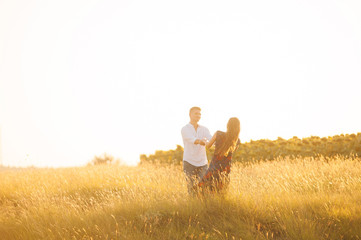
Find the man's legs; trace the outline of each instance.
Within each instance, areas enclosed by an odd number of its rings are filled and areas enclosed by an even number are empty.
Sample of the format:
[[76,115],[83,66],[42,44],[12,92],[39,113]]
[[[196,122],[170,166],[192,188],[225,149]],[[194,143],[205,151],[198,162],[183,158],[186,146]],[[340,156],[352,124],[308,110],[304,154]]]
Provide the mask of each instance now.
[[193,166],[193,165],[185,161],[183,161],[183,168],[185,175],[186,173],[187,186],[189,195],[194,196],[196,193],[194,187],[195,186],[197,185],[201,177],[203,176],[207,169],[207,165],[196,167],[198,166]]

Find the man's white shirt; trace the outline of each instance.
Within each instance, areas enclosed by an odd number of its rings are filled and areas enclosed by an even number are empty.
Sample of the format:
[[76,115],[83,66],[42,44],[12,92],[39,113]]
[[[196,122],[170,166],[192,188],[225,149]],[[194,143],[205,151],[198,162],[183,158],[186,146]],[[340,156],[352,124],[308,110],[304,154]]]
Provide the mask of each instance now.
[[194,126],[190,123],[189,123],[183,127],[181,131],[184,145],[184,148],[183,161],[186,161],[191,164],[195,166],[203,166],[207,164],[208,163],[207,158],[205,146],[203,146],[199,144],[194,144],[195,140],[198,139],[202,139],[206,138],[209,141],[212,137],[209,131],[206,127],[199,125],[198,126],[197,130],[195,130]]

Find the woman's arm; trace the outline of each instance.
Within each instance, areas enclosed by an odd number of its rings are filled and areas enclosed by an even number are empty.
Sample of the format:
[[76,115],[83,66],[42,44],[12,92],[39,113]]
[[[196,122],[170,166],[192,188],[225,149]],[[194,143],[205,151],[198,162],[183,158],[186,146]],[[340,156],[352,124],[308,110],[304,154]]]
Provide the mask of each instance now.
[[240,145],[241,144],[240,139],[238,139],[234,150],[232,151],[235,152],[237,150]]
[[208,148],[212,147],[212,146],[214,143],[216,139],[217,133],[217,131],[212,137],[210,141],[206,144],[207,149]]

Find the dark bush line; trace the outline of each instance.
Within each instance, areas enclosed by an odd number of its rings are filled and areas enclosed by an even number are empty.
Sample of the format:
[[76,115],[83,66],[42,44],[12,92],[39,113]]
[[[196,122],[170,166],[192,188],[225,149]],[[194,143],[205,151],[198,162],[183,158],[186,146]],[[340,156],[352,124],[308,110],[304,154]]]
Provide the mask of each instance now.
[[[337,156],[352,157],[361,156],[361,133],[355,134],[343,134],[330,137],[323,137],[313,136],[301,139],[296,137],[286,140],[280,137],[276,140],[272,140],[264,139],[243,143],[234,154],[233,161],[238,162],[251,162],[265,160],[273,160],[279,158],[290,157],[288,158],[305,157],[321,157],[329,158]],[[182,163],[183,150],[183,146],[177,145],[176,149],[167,151],[157,150],[154,154],[146,155],[144,154],[140,155],[140,163],[155,163],[178,164]],[[211,159],[214,151],[214,147],[207,151],[208,159]]]

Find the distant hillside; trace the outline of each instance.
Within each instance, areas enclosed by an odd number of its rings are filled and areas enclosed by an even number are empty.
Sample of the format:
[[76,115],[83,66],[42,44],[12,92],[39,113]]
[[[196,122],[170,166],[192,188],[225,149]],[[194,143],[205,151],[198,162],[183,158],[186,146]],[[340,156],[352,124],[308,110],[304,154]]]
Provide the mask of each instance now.
[[[251,161],[268,160],[272,160],[281,157],[288,157],[292,158],[299,157],[313,157],[322,156],[326,158],[337,156],[337,155],[346,157],[361,156],[361,133],[355,134],[343,134],[330,137],[323,137],[313,136],[301,139],[296,137],[286,140],[280,137],[276,140],[272,140],[264,139],[242,143],[233,156],[233,161],[247,162]],[[151,162],[150,163],[156,162],[158,163],[181,164],[183,153],[183,146],[177,145],[176,149],[166,151],[158,150],[153,154],[148,155],[142,154],[140,158],[141,163]],[[207,149],[208,159],[211,159],[214,151],[214,146],[209,151]]]

